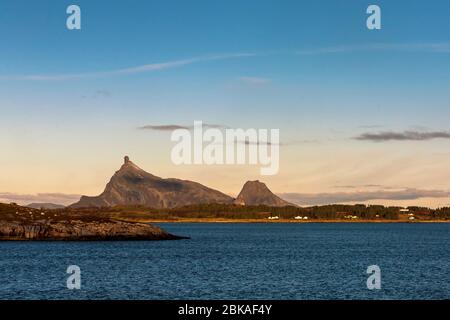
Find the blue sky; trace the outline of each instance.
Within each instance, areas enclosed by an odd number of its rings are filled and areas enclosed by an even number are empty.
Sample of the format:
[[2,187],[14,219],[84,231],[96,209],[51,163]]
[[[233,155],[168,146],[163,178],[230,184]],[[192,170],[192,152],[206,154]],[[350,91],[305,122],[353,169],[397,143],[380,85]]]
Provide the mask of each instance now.
[[[137,127],[150,124],[191,124],[195,119],[237,127],[280,128],[283,141],[314,141],[284,151],[285,166],[280,175],[267,181],[278,192],[333,192],[336,182],[346,181],[355,164],[351,164],[347,171],[336,168],[333,177],[317,174],[307,185],[301,181],[309,167],[314,173],[322,165],[327,168],[325,157],[338,152],[344,163],[351,162],[345,156],[370,163],[373,152],[389,161],[413,156],[417,159],[403,175],[371,182],[387,187],[450,189],[435,177],[450,177],[443,165],[427,171],[430,165],[426,156],[448,148],[448,139],[420,141],[389,141],[385,142],[355,141],[354,137],[366,132],[447,131],[450,112],[450,26],[448,1],[220,1],[216,0],[168,1],[3,1],[0,5],[0,102],[2,142],[8,156],[0,161],[1,167],[10,169],[0,174],[0,191],[32,194],[41,192],[98,193],[124,153],[128,153],[146,169],[156,174],[194,179],[230,193],[236,193],[244,181],[232,181],[234,176],[242,177],[242,169],[230,169],[230,182],[222,183],[221,169],[211,169],[206,178],[199,169],[174,168],[169,164],[168,137],[163,133],[138,131]],[[82,31],[66,30],[66,7],[71,4],[80,5],[82,12]],[[382,30],[371,31],[366,28],[366,7],[371,4],[380,5],[382,12]],[[355,176],[347,184],[361,185],[381,174],[372,167]],[[36,181],[27,185],[27,175],[37,172]],[[247,169],[248,178],[255,177],[256,170]],[[83,174],[77,174],[75,166],[79,167]],[[94,170],[98,176],[89,175]],[[413,171],[417,178],[411,179]]]

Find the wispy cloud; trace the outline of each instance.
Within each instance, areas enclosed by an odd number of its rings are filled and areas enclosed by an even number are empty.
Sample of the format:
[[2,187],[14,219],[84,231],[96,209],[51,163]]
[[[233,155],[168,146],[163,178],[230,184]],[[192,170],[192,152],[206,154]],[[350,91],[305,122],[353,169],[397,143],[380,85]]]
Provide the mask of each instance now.
[[255,146],[265,145],[269,146],[276,145],[280,146],[282,145],[281,141],[280,143],[273,143],[270,141],[258,141],[260,140],[255,141],[251,141],[247,139],[245,140],[240,140],[236,142],[238,143],[248,145],[257,145]]
[[[58,81],[106,77],[127,75],[152,72],[183,67],[189,65],[203,62],[224,60],[253,57],[288,55],[315,55],[341,53],[347,53],[365,51],[390,51],[413,52],[450,53],[450,43],[444,42],[436,43],[381,43],[363,44],[345,45],[325,47],[305,48],[292,51],[276,51],[264,52],[219,54],[215,55],[206,55],[183,59],[147,64],[124,68],[111,70],[80,73],[42,74],[0,75],[0,80],[39,81]],[[270,83],[270,79],[257,77],[240,77],[240,80],[249,84],[258,85]]]
[[315,55],[322,54],[345,53],[363,51],[386,51],[419,52],[446,53],[450,53],[450,43],[444,42],[440,43],[376,43],[368,44],[346,45],[317,48],[305,49],[296,51],[296,54],[301,55]]
[[244,77],[239,77],[238,80],[242,83],[249,85],[256,86],[260,86],[265,85],[271,83],[271,79],[260,77],[256,77],[242,76]]
[[238,143],[242,143],[248,145],[265,145],[272,146],[270,145],[287,146],[291,146],[307,144],[314,143],[318,143],[318,140],[306,140],[308,139],[302,140],[290,140],[277,143],[273,143],[269,141],[251,141],[247,139],[245,140],[240,140],[236,142]]
[[334,188],[345,189],[351,189],[368,188],[379,188],[383,187],[385,189],[391,189],[391,187],[387,187],[377,184],[367,184],[363,185],[337,185],[333,186]]
[[359,128],[366,129],[375,129],[384,127],[383,125],[373,124],[370,124],[366,125],[360,125]]
[[72,194],[54,193],[23,194],[4,192],[0,192],[0,202],[4,202],[6,203],[11,202],[15,202],[20,204],[25,205],[32,203],[51,203],[65,205],[69,205],[79,200],[81,195]]
[[170,124],[168,125],[147,125],[139,127],[138,128],[138,129],[143,130],[162,131],[173,131],[179,129],[190,129],[190,128],[186,126],[174,125]]
[[18,80],[41,81],[57,81],[79,79],[104,77],[125,75],[154,72],[162,70],[178,68],[184,66],[202,62],[233,59],[256,56],[256,53],[233,53],[231,54],[209,55],[196,57],[187,59],[177,60],[159,63],[148,64],[132,67],[120,69],[105,71],[89,72],[85,73],[71,74],[38,74],[22,75],[0,76],[0,80]]
[[326,193],[311,194],[305,193],[283,193],[278,195],[287,201],[302,205],[319,205],[339,203],[344,203],[374,200],[415,200],[421,198],[443,198],[450,197],[450,191],[438,190],[424,190],[412,188],[406,188],[408,189],[394,191],[390,190],[365,191]]
[[[182,129],[191,130],[195,127],[191,125],[190,126],[173,124],[165,124],[163,125],[145,125],[137,128],[140,130],[162,131],[173,131],[178,129]],[[204,128],[213,128],[222,129],[227,128],[227,126],[219,124],[213,124],[203,123],[202,126]]]
[[110,97],[112,95],[110,91],[102,89],[101,90],[97,90],[93,93],[90,95],[86,95],[80,96],[84,99],[88,99],[89,98],[93,99],[106,98]]
[[94,93],[93,97],[95,98],[104,97],[109,97],[111,96],[111,92],[107,90],[101,89],[103,90],[98,90]]
[[420,141],[436,139],[440,138],[443,139],[450,139],[450,132],[444,131],[425,132],[415,131],[394,132],[390,131],[384,131],[386,132],[370,133],[364,133],[358,136],[354,137],[354,139],[359,140],[364,140],[376,142],[389,141]]
[[[170,132],[178,129],[193,130],[194,126],[190,125],[190,126],[185,125],[171,124],[166,124],[162,125],[145,125],[137,128],[140,130],[148,130],[153,131]],[[262,140],[251,141],[250,139],[240,140],[235,139],[234,141],[227,141],[227,143],[233,143],[249,145],[258,145],[256,146],[265,145],[270,146],[275,145],[282,146],[282,143],[274,143],[270,141],[260,141]],[[208,128],[224,130],[225,129],[229,129],[230,127],[221,124],[217,124],[203,123],[202,126],[205,129],[210,129]]]

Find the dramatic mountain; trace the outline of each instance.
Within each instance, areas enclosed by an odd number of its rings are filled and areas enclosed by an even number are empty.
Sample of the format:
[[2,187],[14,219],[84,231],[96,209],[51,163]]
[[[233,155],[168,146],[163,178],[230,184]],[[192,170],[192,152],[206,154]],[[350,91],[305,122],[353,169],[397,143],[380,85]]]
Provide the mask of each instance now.
[[156,208],[170,208],[194,204],[217,203],[233,203],[233,198],[195,182],[171,178],[165,179],[155,176],[141,169],[126,157],[121,169],[116,172],[107,185],[103,193],[96,197],[82,196],[79,202],[70,206],[74,208],[89,207],[105,207],[119,205],[141,205]]
[[257,180],[255,181],[247,181],[244,185],[240,193],[234,203],[241,205],[264,205],[276,207],[291,206],[296,206],[280,198],[271,192],[265,184]]
[[37,209],[61,209],[66,208],[64,207],[66,206],[57,204],[49,203],[32,203],[25,206],[30,208]]

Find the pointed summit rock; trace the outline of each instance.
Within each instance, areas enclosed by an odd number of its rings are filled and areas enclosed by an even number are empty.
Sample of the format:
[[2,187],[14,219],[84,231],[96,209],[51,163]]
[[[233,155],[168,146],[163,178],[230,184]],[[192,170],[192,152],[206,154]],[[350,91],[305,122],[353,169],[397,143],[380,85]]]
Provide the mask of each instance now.
[[72,208],[93,207],[107,207],[119,205],[141,205],[154,208],[172,208],[182,206],[195,204],[218,203],[233,203],[233,198],[220,192],[195,182],[184,180],[170,178],[164,179],[151,174],[141,169],[130,160],[128,156],[125,156],[124,163],[121,167],[113,176],[107,185],[103,193],[96,197],[82,196],[79,202],[71,205]]
[[244,185],[241,191],[236,199],[233,203],[240,205],[264,205],[277,207],[290,206],[295,206],[272,193],[266,185],[260,181],[256,180],[257,181],[247,181]]

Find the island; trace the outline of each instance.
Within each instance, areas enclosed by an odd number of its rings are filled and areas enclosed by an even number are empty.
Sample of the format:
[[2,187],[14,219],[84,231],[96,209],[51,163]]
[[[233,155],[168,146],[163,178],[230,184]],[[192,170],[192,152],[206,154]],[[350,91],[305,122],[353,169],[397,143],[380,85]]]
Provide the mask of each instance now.
[[94,214],[75,212],[70,211],[63,214],[54,210],[43,210],[24,207],[14,204],[0,204],[0,241],[29,241],[33,240],[50,241],[95,241],[118,240],[172,240],[187,239],[187,237],[176,236],[165,231],[158,227],[145,223],[126,221],[115,219],[107,215],[103,216],[98,214]]

